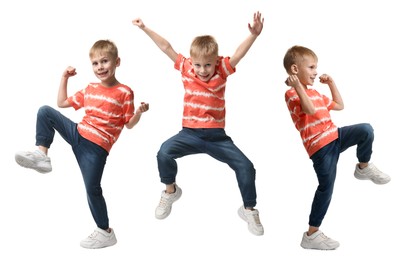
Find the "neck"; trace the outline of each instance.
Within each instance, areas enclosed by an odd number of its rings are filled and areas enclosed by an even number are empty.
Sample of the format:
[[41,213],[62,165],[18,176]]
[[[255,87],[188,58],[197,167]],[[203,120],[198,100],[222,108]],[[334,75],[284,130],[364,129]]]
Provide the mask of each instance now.
[[106,81],[101,81],[101,84],[106,87],[112,87],[120,83],[118,81],[116,78],[112,78]]

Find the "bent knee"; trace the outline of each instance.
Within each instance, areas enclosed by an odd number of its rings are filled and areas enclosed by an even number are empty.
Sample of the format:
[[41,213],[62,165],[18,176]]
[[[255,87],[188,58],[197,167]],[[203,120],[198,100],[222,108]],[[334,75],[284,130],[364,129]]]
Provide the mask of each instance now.
[[51,107],[47,105],[45,105],[41,106],[38,110],[37,114],[39,115],[37,116],[41,116],[47,114],[49,114],[47,113],[53,109],[52,107],[51,109]]
[[372,126],[370,125],[372,124],[367,123],[363,123],[362,126],[364,131],[367,135],[369,138],[373,138],[374,136],[374,130]]

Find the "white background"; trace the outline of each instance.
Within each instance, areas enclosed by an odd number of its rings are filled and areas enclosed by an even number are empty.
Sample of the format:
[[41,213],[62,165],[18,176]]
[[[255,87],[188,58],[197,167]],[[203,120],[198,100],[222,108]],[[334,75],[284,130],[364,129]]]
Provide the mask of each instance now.
[[[2,77],[1,128],[0,217],[0,259],[286,259],[401,259],[400,241],[401,227],[401,182],[399,161],[401,142],[399,125],[401,86],[400,75],[401,49],[400,26],[402,22],[398,1],[321,1],[315,0],[251,1],[119,1],[34,1],[3,1],[0,5],[1,55],[0,72]],[[164,187],[159,180],[156,161],[156,154],[162,142],[180,130],[183,91],[179,72],[173,68],[173,64],[141,30],[131,24],[132,18],[141,17],[145,24],[169,40],[176,51],[187,55],[191,41],[196,35],[211,34],[218,40],[221,55],[230,56],[249,33],[247,26],[256,10],[265,16],[264,30],[227,82],[227,133],[253,162],[257,170],[258,207],[265,230],[264,236],[256,237],[249,233],[246,223],[236,215],[241,200],[233,170],[205,155],[195,155],[179,159],[178,184],[183,188],[183,196],[173,207],[172,214],[165,220],[155,220],[154,211]],[[39,107],[46,104],[55,107],[58,87],[62,72],[69,65],[76,67],[78,74],[69,82],[69,95],[95,80],[88,57],[88,50],[97,39],[111,39],[117,44],[122,62],[117,71],[117,78],[134,89],[136,107],[142,101],[150,102],[150,109],[133,130],[125,129],[109,155],[102,183],[109,210],[110,224],[115,230],[118,242],[115,246],[97,251],[80,248],[79,242],[93,231],[95,225],[88,208],[81,174],[69,145],[57,133],[50,152],[54,171],[45,175],[18,166],[14,160],[15,151],[34,149],[36,113]],[[358,181],[353,176],[356,160],[354,147],[342,153],[338,166],[338,175],[332,202],[321,228],[327,235],[339,241],[341,245],[336,251],[303,250],[300,246],[302,234],[307,228],[310,206],[317,183],[311,162],[292,123],[284,101],[286,73],[281,62],[286,50],[294,44],[304,45],[314,50],[319,57],[318,72],[332,74],[344,98],[345,110],[331,113],[337,126],[368,122],[376,129],[372,160],[378,167],[392,176],[390,184],[380,186],[367,181]],[[75,121],[79,121],[84,113],[71,108],[60,111]],[[328,88],[318,83],[314,86],[325,94]]]

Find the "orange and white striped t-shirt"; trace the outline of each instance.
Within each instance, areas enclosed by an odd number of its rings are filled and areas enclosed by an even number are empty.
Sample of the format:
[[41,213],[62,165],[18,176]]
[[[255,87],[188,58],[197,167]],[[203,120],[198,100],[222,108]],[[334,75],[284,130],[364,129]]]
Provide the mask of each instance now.
[[292,88],[285,92],[285,100],[292,119],[296,128],[300,133],[304,146],[309,156],[310,157],[321,148],[338,138],[338,127],[333,123],[330,115],[330,111],[334,106],[334,102],[326,96],[313,89],[306,89],[306,93],[313,102],[316,109],[316,113],[312,115],[305,114],[302,110],[299,97],[294,88]]
[[118,138],[125,125],[134,114],[134,94],[131,88],[123,84],[119,84],[110,88],[105,87],[98,83],[90,83],[86,88],[76,93],[67,99],[75,110],[82,108],[85,108],[85,114],[82,120],[78,125],[78,131],[83,137],[97,144],[103,148],[108,152],[110,152],[111,148]]
[[195,75],[191,59],[179,54],[174,66],[177,70],[181,71],[183,84],[185,89],[183,114],[182,123],[182,127],[195,128],[225,128],[225,92],[227,77],[235,72],[235,68],[232,68],[229,62],[229,57],[219,57],[219,62],[216,68],[216,73],[208,82],[204,82],[198,79]]

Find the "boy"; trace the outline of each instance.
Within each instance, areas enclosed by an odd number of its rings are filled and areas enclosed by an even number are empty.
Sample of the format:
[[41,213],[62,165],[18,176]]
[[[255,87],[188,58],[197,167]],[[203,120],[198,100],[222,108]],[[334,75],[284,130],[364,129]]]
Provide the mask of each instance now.
[[232,57],[223,57],[218,55],[218,45],[213,37],[209,35],[195,37],[191,45],[190,52],[190,58],[186,58],[181,54],[176,53],[168,41],[144,25],[141,19],[136,19],[131,22],[145,32],[154,42],[174,63],[174,67],[181,72],[185,90],[184,99],[184,108],[182,122],[182,130],[177,134],[163,143],[157,155],[158,168],[161,181],[166,187],[161,196],[160,202],[155,211],[156,219],[163,219],[169,216],[173,203],[181,197],[182,189],[176,184],[177,166],[176,159],[187,155],[205,153],[220,161],[229,165],[235,172],[242,198],[244,203],[238,210],[239,216],[248,223],[248,230],[255,235],[263,235],[264,230],[259,218],[259,211],[254,208],[256,204],[255,170],[252,162],[248,159],[225,133],[225,101],[224,96],[227,77],[235,72],[235,67],[244,56],[262,31],[264,20],[259,12],[254,14],[253,25],[247,25],[251,34],[240,45]]
[[354,175],[359,180],[370,180],[377,184],[387,184],[391,178],[376,168],[370,161],[374,136],[372,125],[365,123],[342,127],[338,127],[331,121],[329,110],[342,110],[344,106],[342,98],[333,79],[327,73],[319,77],[321,83],[329,85],[332,99],[307,86],[312,86],[317,75],[317,66],[318,58],[312,50],[302,46],[292,46],[286,53],[284,57],[284,66],[289,76],[285,83],[291,87],[285,94],[285,100],[296,128],[300,133],[305,148],[313,164],[319,183],[314,198],[309,219],[309,230],[303,234],[301,246],[306,249],[315,249],[328,250],[337,248],[339,243],[323,234],[319,229],[330,203],[333,191],[336,174],[336,168],[340,153],[352,146],[357,145],[357,158],[359,163],[356,164]]
[[149,110],[149,104],[143,102],[134,114],[134,93],[129,87],[120,83],[115,76],[116,68],[120,66],[120,59],[118,55],[118,50],[114,43],[108,40],[99,40],[91,47],[89,55],[95,77],[99,79],[101,83],[91,83],[84,89],[69,97],[67,95],[67,84],[69,78],[76,75],[76,68],[68,67],[63,73],[58,91],[57,105],[61,108],[72,107],[76,110],[85,108],[85,115],[80,123],[76,124],[56,110],[48,106],[43,106],[38,110],[36,129],[36,144],[39,148],[33,152],[17,152],[14,158],[18,164],[24,167],[33,169],[41,173],[47,173],[52,170],[51,161],[47,155],[54,138],[55,130],[71,145],[80,168],[85,185],[89,207],[97,226],[93,233],[85,239],[81,241],[80,245],[85,248],[101,248],[114,245],[117,241],[113,229],[109,227],[109,222],[106,204],[102,193],[101,180],[106,160],[113,145],[117,140],[124,126],[131,130],[139,121],[143,112]]

